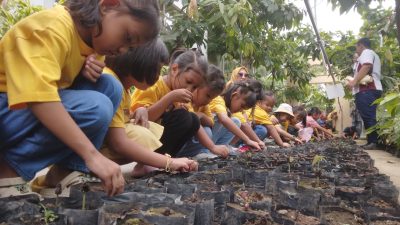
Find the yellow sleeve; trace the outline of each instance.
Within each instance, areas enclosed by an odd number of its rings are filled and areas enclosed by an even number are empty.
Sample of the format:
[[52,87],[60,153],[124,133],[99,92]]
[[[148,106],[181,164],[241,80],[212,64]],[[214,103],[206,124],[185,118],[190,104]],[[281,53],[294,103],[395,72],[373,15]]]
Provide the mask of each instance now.
[[245,112],[238,112],[233,114],[232,113],[232,117],[235,117],[239,119],[241,123],[246,123],[248,122],[245,116],[244,115]]
[[212,122],[213,126],[214,124],[214,120],[213,115],[209,106],[210,105],[205,105],[207,106],[203,106],[198,109],[197,112],[200,112],[207,116]]
[[163,89],[161,82],[163,82],[161,76],[160,78],[156,83],[156,84],[149,88],[145,90],[140,90],[136,89],[133,93],[131,98],[131,102],[130,111],[133,112],[138,108],[141,107],[146,107],[150,106],[160,100],[166,93],[159,93],[161,92],[159,91],[164,92]]
[[272,125],[272,123],[269,114],[264,110],[257,105],[254,111],[254,121],[256,124],[263,125]]
[[57,82],[61,79],[61,69],[67,57],[68,52],[70,51],[67,40],[52,29],[46,29],[39,31],[35,31],[30,35],[26,37],[19,36],[18,32],[13,32],[2,40],[3,53],[9,105],[11,109],[25,108],[27,102],[41,102],[60,101]]
[[212,113],[217,113],[215,114],[222,113],[227,113],[227,109],[226,108],[224,99],[220,96],[219,96],[215,98],[209,103],[209,106]]
[[213,116],[210,108],[209,105],[205,105],[207,106],[203,106],[201,109],[201,113],[202,112],[213,121]]
[[[127,90],[123,90],[122,94],[122,98],[117,110],[113,117],[109,127],[118,128],[125,128],[125,125],[127,118],[130,115],[126,115],[128,110],[130,106],[130,96]],[[120,81],[118,77],[112,70],[107,67],[103,69],[102,76],[106,75],[104,76],[110,75],[114,77],[119,81]]]
[[118,128],[123,128],[125,127],[126,119],[129,116],[125,114],[130,112],[126,112],[127,110],[124,110],[124,105],[128,105],[127,106],[127,109],[129,109],[129,102],[127,104],[127,101],[129,101],[129,96],[130,97],[128,93],[124,90],[121,102],[113,117],[109,127]]

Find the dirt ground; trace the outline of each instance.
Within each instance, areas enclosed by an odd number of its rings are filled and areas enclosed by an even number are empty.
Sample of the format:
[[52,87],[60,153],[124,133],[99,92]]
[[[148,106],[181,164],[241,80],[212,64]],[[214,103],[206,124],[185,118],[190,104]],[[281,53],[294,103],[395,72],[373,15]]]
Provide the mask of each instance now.
[[[400,159],[385,151],[379,150],[369,150],[367,151],[366,151],[375,162],[375,167],[379,168],[379,172],[387,175],[390,176],[391,181],[392,181],[399,191],[400,191]],[[365,144],[364,140],[361,140],[356,142],[360,145]],[[400,204],[400,196],[398,200]]]

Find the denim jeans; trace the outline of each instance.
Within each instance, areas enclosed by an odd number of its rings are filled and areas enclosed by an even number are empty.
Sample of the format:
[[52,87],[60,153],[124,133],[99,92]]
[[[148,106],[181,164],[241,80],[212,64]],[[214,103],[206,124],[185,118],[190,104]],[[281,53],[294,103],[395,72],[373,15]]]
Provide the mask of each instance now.
[[[37,172],[46,167],[53,164],[57,164],[70,169],[83,172],[89,172],[83,160],[39,122],[30,109],[14,110],[9,110],[7,93],[0,93],[0,152],[8,164],[25,180],[31,180]],[[121,101],[123,88],[120,82],[110,75],[103,75],[94,84],[84,79],[79,79],[68,89],[59,90],[59,94],[62,103],[69,114],[98,150],[102,144],[112,118]]]
[[261,141],[263,141],[267,136],[268,132],[266,127],[262,125],[256,125],[253,129],[256,134]]
[[[377,105],[373,104],[373,102],[377,99],[381,97],[382,91],[376,90],[369,90],[361,92],[360,92],[355,95],[355,99],[356,107],[360,114],[364,124],[365,129],[367,129],[377,124],[376,117],[376,113]],[[375,130],[373,133],[367,134],[367,139],[368,143],[377,143],[378,141],[378,135]]]
[[[215,117],[214,120],[214,125],[212,129],[208,128],[209,127],[204,127],[206,132],[212,140],[216,145],[227,145],[231,142],[234,137],[234,135],[220,123],[219,122],[217,117]],[[192,157],[197,155],[201,153],[212,153],[206,148],[200,144],[196,138],[193,138],[193,139],[187,142],[186,142],[185,146],[181,149],[177,157]],[[240,127],[240,120],[234,117],[231,117],[232,121],[239,127]]]
[[[206,148],[201,144],[199,142],[196,137],[193,137],[193,138],[185,143],[185,144],[181,149],[176,156],[177,157],[193,157],[201,153],[210,153],[208,149]],[[210,127],[203,127],[205,131],[210,138],[211,140],[212,136],[212,132]]]
[[[212,131],[212,138],[213,142],[217,145],[227,145],[231,142],[234,137],[234,135],[231,131],[224,127],[224,125],[219,122],[218,117],[215,116],[214,119],[214,125]],[[231,117],[232,120],[240,129],[241,123],[239,119],[235,117]]]

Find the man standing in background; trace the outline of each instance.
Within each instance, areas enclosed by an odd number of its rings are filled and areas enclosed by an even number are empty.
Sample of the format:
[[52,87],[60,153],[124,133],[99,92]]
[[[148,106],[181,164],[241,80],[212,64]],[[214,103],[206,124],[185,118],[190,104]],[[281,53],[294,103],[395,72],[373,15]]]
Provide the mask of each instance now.
[[[355,99],[356,107],[360,114],[364,123],[365,130],[375,125],[376,125],[376,112],[377,106],[373,103],[376,99],[380,98],[382,93],[381,74],[381,64],[379,56],[371,49],[371,41],[367,38],[360,38],[356,45],[356,52],[359,56],[355,68],[354,79],[349,82],[347,86],[352,89]],[[367,144],[363,146],[364,149],[369,150],[377,148],[378,139],[378,135],[375,131],[367,135]]]

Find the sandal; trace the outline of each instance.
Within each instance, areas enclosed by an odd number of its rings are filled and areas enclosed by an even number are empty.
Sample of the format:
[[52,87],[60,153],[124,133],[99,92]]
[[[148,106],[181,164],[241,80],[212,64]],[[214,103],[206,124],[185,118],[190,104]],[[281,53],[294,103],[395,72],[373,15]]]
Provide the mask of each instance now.
[[32,190],[38,193],[42,196],[46,198],[67,197],[69,197],[71,187],[74,185],[80,184],[88,182],[94,183],[95,182],[100,182],[99,178],[92,177],[87,174],[82,173],[80,172],[74,171],[61,180],[56,187],[49,187],[44,184],[45,182],[45,175],[37,177],[36,179],[32,181],[31,186]]
[[20,177],[15,177],[17,178],[6,178],[0,179],[0,198],[5,198],[18,196],[31,195],[36,195],[40,197],[38,194],[32,191],[29,185],[25,180]]

